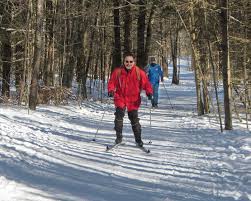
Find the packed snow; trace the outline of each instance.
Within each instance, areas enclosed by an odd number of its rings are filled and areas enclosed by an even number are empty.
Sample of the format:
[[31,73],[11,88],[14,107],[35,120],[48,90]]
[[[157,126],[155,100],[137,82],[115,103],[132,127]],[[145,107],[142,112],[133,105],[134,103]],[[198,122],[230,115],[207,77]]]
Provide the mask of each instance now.
[[165,78],[164,84],[160,83],[160,95],[159,108],[152,110],[146,96],[142,94],[142,106],[139,111],[141,125],[143,132],[142,137],[146,147],[150,149],[152,153],[147,154],[135,146],[130,123],[126,115],[124,121],[124,138],[125,144],[106,152],[106,145],[113,144],[115,139],[114,122],[114,107],[112,101],[108,99],[105,103],[93,100],[83,101],[81,105],[73,102],[64,106],[57,106],[39,105],[36,111],[29,111],[24,107],[9,105],[1,105],[0,112],[0,201],[158,201],[247,201],[251,200],[251,133],[246,127],[245,123],[234,120],[234,130],[221,133],[217,116],[213,114],[202,116],[196,116],[196,96],[193,72],[189,71],[184,64],[181,70],[180,85],[172,85],[170,79]]

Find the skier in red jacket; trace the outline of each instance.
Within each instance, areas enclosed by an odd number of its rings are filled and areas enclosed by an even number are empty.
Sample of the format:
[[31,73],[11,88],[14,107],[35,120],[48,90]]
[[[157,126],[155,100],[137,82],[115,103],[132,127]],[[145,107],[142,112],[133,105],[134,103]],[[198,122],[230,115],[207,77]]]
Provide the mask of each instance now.
[[149,100],[151,100],[153,92],[152,87],[147,77],[145,72],[135,65],[134,57],[131,53],[124,56],[124,65],[120,67],[115,68],[111,75],[110,79],[108,83],[108,97],[114,97],[114,103],[116,108],[115,117],[114,123],[115,123],[116,138],[115,143],[117,144],[122,142],[122,138],[123,120],[125,113],[126,107],[128,112],[128,116],[130,120],[132,128],[137,145],[142,147],[143,143],[141,139],[141,126],[139,122],[138,114],[138,110],[141,104],[141,100],[140,93],[142,89],[145,90]]

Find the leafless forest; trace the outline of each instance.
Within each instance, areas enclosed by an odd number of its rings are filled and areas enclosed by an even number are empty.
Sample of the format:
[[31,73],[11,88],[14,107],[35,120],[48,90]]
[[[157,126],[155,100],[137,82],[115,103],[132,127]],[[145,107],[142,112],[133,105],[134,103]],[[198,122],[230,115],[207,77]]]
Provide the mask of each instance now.
[[[172,84],[179,85],[180,78],[179,74],[180,70],[179,59],[184,58],[191,59],[191,70],[194,72],[197,98],[197,112],[199,116],[214,112],[220,120],[225,119],[221,124],[221,129],[231,130],[233,117],[245,122],[251,121],[251,42],[251,4],[249,0],[95,0],[0,0],[0,96],[0,105],[7,104],[12,105],[16,104],[25,105],[34,111],[39,104],[62,104],[71,98],[78,101],[84,100],[91,96],[93,86],[98,87],[101,101],[105,96],[105,84],[112,70],[117,66],[121,65],[123,55],[128,52],[133,52],[136,56],[138,66],[143,68],[147,65],[149,56],[155,55],[162,66],[166,77],[172,79]],[[168,72],[169,60],[173,65],[173,72]],[[72,89],[75,84],[77,93],[73,93]]]

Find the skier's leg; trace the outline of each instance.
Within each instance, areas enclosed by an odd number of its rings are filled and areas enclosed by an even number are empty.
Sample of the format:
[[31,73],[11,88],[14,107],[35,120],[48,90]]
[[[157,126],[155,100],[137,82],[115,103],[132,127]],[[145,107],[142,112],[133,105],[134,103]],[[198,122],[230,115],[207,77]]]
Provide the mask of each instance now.
[[141,126],[139,122],[138,114],[138,110],[132,110],[134,111],[129,111],[128,114],[128,116],[130,120],[132,127],[132,128],[134,135],[136,143],[140,146],[143,146],[143,143],[141,139]]
[[158,83],[156,84],[155,85],[155,90],[154,88],[155,94],[155,100],[154,98],[155,103],[155,107],[158,107],[158,101],[159,93],[158,95],[159,89],[159,83]]
[[115,114],[114,112],[115,118],[114,122],[115,126],[114,128],[116,132],[116,138],[115,143],[119,143],[122,142],[122,138],[123,138],[122,134],[123,126],[123,120],[125,113],[125,109],[124,109],[117,107],[116,110]]
[[156,106],[155,105],[154,102],[154,85],[152,83],[153,95],[153,96],[151,100],[152,107]]

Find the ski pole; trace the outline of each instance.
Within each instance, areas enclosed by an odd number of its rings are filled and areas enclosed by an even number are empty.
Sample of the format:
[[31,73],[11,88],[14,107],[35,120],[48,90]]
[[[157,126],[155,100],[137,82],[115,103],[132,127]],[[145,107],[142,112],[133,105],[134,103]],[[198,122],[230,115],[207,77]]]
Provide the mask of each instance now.
[[98,133],[102,123],[104,116],[106,110],[104,110],[102,116],[101,121],[96,131],[94,138],[93,137],[92,141],[96,141],[96,139],[97,133]]
[[[152,133],[151,119],[151,113],[152,109],[150,107],[150,133]],[[152,144],[151,138],[151,134],[150,136],[150,139],[149,144]]]
[[172,109],[174,109],[169,96],[166,88],[164,82],[162,82],[165,90],[170,104]]
[[[152,117],[152,108],[150,107],[149,106],[150,112],[149,116],[150,120],[150,133],[152,133],[152,127],[151,123],[152,119],[151,121]],[[152,144],[151,138],[151,134],[150,137],[149,144]],[[149,100],[152,101],[152,100],[153,99]],[[150,103],[150,105],[151,105],[151,104]]]
[[[96,137],[103,122],[103,119],[106,111],[108,111],[108,108],[107,110],[108,107],[106,109],[103,107],[104,110],[102,116],[101,121],[97,129],[93,139],[92,140],[92,141],[96,141]],[[109,106],[109,100],[111,99],[108,99],[108,104]]]

